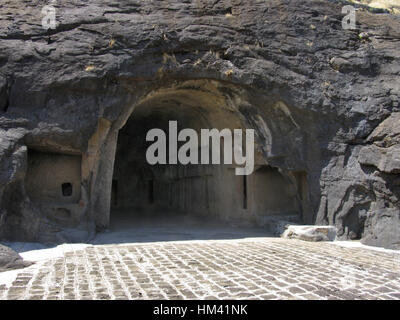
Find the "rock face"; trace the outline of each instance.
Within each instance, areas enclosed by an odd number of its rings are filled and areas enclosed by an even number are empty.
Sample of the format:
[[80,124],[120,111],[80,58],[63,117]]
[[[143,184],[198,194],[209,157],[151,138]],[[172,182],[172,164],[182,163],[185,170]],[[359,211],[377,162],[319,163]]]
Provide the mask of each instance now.
[[23,261],[22,257],[16,252],[10,248],[0,244],[0,272],[1,272],[13,269],[23,268],[28,266],[32,264],[32,263],[27,261]]
[[[400,19],[397,15],[370,12],[361,6],[356,14],[357,30],[342,29],[342,6],[347,2],[306,0],[237,1],[231,0],[210,1],[206,0],[186,1],[76,0],[55,4],[57,29],[43,30],[41,11],[48,1],[27,1],[2,0],[0,10],[0,236],[10,240],[49,241],[65,240],[66,230],[76,229],[83,235],[109,227],[111,205],[116,192],[112,182],[125,174],[114,171],[115,156],[121,153],[119,131],[138,110],[145,123],[146,110],[170,110],[197,130],[202,120],[216,127],[253,128],[256,134],[257,168],[279,181],[284,196],[277,206],[258,207],[252,197],[255,186],[264,184],[255,178],[233,182],[227,178],[222,185],[215,183],[213,191],[201,192],[204,197],[199,207],[228,219],[231,211],[217,206],[210,209],[206,203],[228,205],[234,200],[240,202],[235,218],[259,220],[261,215],[282,214],[282,203],[290,203],[290,211],[295,210],[303,224],[336,225],[340,239],[362,239],[364,243],[400,249],[399,213],[400,209],[399,155],[400,45]],[[218,176],[219,172],[205,173],[201,179],[207,187],[205,176]],[[142,173],[143,181],[154,181]],[[228,193],[230,185],[238,188]],[[212,202],[207,196],[216,195]],[[196,201],[189,197],[189,205]]]
[[367,216],[365,222],[365,232],[362,242],[373,245],[380,245],[385,244],[385,248],[395,249],[399,249],[400,239],[400,212],[399,208],[393,208],[388,204],[396,198],[397,204],[400,194],[400,113],[396,112],[383,121],[370,135],[367,139],[367,143],[360,151],[358,162],[365,168],[374,174],[369,177],[368,182],[379,191],[382,205],[378,207]]

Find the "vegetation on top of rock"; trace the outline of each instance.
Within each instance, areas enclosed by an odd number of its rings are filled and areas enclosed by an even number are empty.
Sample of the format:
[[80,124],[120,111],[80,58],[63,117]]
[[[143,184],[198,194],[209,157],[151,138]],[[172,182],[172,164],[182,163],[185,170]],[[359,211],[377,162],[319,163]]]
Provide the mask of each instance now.
[[393,14],[400,14],[400,1],[398,0],[349,0],[352,2],[358,4],[365,5],[371,10],[369,11],[375,12],[380,9],[383,9]]

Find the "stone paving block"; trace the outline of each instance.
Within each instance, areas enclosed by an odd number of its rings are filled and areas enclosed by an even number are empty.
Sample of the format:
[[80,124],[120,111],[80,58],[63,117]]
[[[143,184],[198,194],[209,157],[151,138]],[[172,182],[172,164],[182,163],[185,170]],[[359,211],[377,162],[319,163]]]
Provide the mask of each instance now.
[[80,299],[84,300],[99,299],[235,299],[366,299],[391,299],[400,300],[400,266],[399,261],[400,253],[391,253],[359,248],[344,248],[324,242],[308,242],[275,238],[270,239],[252,240],[207,241],[188,243],[172,243],[109,245],[88,247],[78,252],[68,254],[63,257],[36,264],[21,271],[9,287],[0,285],[0,299],[33,299],[37,300]]

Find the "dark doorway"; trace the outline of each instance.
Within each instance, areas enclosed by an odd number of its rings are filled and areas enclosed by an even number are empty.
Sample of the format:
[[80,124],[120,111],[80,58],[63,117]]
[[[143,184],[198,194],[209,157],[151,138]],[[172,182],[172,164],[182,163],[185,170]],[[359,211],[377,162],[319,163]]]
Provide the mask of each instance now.
[[118,181],[118,187],[114,182],[112,198],[113,208],[111,215],[111,225],[132,218],[139,224],[144,222],[155,225],[161,221],[168,223],[186,224],[195,221],[200,224],[206,222],[219,221],[226,225],[242,223],[256,225],[260,218],[271,216],[296,214],[295,203],[296,196],[290,187],[290,183],[283,178],[277,169],[267,166],[261,166],[250,176],[235,175],[235,165],[213,164],[162,164],[150,165],[146,158],[146,150],[153,142],[146,141],[146,136],[150,129],[162,129],[167,135],[167,151],[168,146],[169,121],[177,121],[178,131],[189,127],[200,134],[200,129],[241,129],[241,123],[232,112],[222,110],[211,98],[199,106],[196,102],[196,97],[190,95],[174,94],[175,95],[155,97],[136,107],[133,113],[119,133],[114,169],[114,181]]

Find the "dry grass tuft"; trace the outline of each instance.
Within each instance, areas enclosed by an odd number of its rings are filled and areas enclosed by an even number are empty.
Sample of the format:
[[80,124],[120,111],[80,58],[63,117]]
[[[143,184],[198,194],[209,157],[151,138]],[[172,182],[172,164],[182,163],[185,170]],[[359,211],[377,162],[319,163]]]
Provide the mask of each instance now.
[[367,5],[372,8],[386,9],[395,14],[400,14],[400,0],[349,0],[354,3]]

